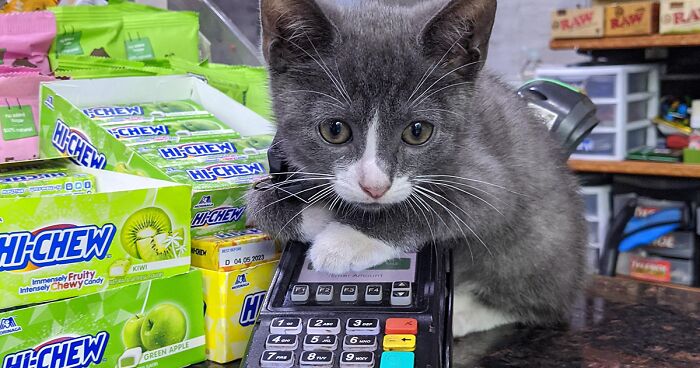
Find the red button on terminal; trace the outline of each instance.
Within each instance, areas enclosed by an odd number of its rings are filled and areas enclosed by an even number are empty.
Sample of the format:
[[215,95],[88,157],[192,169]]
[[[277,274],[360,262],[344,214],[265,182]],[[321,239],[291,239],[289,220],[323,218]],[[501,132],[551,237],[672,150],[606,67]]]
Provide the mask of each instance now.
[[418,331],[418,323],[416,319],[410,318],[390,318],[386,320],[385,329],[385,334],[407,334],[416,335]]

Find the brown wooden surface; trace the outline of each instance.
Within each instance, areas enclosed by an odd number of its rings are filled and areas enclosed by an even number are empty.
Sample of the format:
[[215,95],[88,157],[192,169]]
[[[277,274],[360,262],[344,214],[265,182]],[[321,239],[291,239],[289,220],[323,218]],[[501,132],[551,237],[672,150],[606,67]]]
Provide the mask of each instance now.
[[660,163],[640,161],[597,161],[575,160],[569,160],[569,166],[573,171],[618,174],[624,174],[679,177],[696,178],[700,178],[700,165],[696,164],[668,163]]
[[590,50],[613,49],[628,49],[658,47],[672,47],[695,46],[700,46],[700,33],[696,34],[670,35],[629,36],[625,37],[612,37],[592,39],[561,39],[551,40],[550,44],[550,48],[554,50],[573,49]]

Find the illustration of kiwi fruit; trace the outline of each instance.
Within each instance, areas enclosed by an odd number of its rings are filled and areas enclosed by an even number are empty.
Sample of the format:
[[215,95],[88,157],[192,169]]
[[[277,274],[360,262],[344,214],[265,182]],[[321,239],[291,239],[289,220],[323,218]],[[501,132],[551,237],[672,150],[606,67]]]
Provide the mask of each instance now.
[[[154,243],[154,238],[160,234],[167,234],[171,232],[172,226],[170,218],[162,209],[155,207],[146,207],[130,215],[124,223],[120,234],[120,238],[122,246],[128,254],[135,258],[144,258],[145,255],[140,253],[140,248],[146,249],[149,247],[139,247],[137,244]],[[149,253],[149,258],[153,255]]]
[[136,242],[138,253],[144,261],[151,262],[166,260],[174,258],[174,255],[168,241],[169,233],[161,233],[152,237],[141,239]]

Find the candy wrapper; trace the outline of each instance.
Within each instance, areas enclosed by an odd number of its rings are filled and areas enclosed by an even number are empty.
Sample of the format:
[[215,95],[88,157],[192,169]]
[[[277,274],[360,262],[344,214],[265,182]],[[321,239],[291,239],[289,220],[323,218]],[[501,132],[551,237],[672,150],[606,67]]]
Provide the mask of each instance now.
[[40,82],[53,80],[53,77],[43,76],[38,74],[26,73],[12,73],[0,75],[0,162],[34,159],[38,158],[39,141],[38,132],[38,101]]
[[57,5],[58,0],[8,0],[4,1],[0,1],[0,5],[4,3],[4,6],[0,6],[0,13],[21,12],[31,12],[43,10]]
[[30,13],[22,13],[0,14],[0,65],[19,67],[34,68],[45,74],[51,73],[47,57],[47,53],[56,33],[56,25],[54,15],[49,12],[32,12]]

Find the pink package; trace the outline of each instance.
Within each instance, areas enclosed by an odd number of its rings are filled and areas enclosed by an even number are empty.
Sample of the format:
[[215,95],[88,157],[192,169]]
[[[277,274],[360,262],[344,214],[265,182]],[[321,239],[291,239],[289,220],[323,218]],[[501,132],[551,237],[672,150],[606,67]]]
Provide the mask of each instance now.
[[0,162],[17,161],[35,159],[39,157],[39,126],[38,121],[39,115],[39,99],[40,83],[44,81],[50,81],[55,78],[34,73],[9,73],[0,75]]
[[56,23],[54,14],[46,11],[38,12],[24,12],[0,14],[0,64],[17,67],[37,68],[43,74],[50,74],[50,66],[47,58],[47,54],[56,33]]

